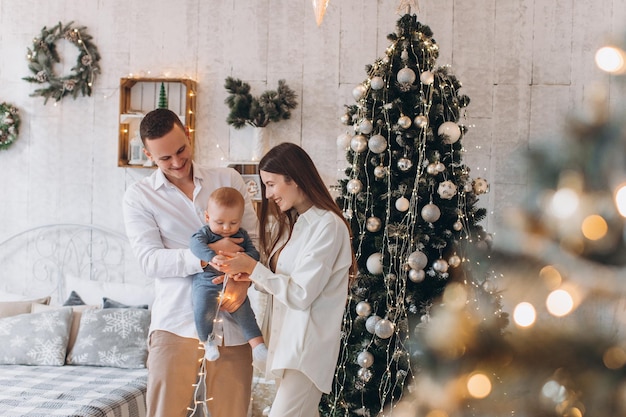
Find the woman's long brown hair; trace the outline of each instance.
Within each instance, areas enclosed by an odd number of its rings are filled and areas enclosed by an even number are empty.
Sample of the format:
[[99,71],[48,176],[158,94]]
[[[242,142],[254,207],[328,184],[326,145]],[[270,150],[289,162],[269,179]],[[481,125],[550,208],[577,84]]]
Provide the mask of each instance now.
[[[294,181],[298,186],[309,198],[314,205],[318,208],[330,211],[337,215],[345,224],[352,240],[351,229],[339,207],[331,196],[311,158],[301,147],[293,143],[285,142],[270,149],[262,158],[259,163],[259,170],[284,176],[287,182]],[[260,235],[261,249],[267,259],[282,236],[288,233],[290,238],[295,222],[295,216],[292,210],[285,212],[278,210],[275,204],[270,204],[266,198],[266,189],[263,183],[261,185],[262,199],[260,211]],[[275,216],[278,222],[278,233],[269,233],[268,228],[271,221],[270,216]],[[351,282],[356,275],[357,268],[354,253],[351,246],[352,260],[352,265],[350,269]]]

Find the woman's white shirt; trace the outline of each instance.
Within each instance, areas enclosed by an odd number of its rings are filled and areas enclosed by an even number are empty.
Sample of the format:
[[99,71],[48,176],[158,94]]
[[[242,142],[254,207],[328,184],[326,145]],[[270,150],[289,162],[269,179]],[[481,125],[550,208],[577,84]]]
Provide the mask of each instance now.
[[312,207],[298,217],[290,239],[279,255],[275,273],[258,262],[250,278],[273,296],[273,306],[267,368],[274,376],[280,377],[284,369],[295,369],[305,374],[323,392],[330,392],[340,347],[341,325],[348,293],[348,275],[352,259],[349,232],[343,220],[330,211]]

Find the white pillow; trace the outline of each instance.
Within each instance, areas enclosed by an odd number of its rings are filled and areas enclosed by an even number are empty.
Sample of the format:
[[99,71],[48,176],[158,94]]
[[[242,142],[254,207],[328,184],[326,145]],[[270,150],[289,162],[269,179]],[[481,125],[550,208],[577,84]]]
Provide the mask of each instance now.
[[33,297],[31,297],[18,294],[11,293],[0,290],[0,302],[13,301],[24,301],[29,299]]
[[154,299],[154,289],[153,285],[142,285],[126,283],[93,281],[70,276],[65,276],[65,295],[64,299],[67,299],[72,291],[76,292],[87,305],[97,305],[101,306],[103,297],[107,297],[128,305],[137,305],[146,304],[151,306]]

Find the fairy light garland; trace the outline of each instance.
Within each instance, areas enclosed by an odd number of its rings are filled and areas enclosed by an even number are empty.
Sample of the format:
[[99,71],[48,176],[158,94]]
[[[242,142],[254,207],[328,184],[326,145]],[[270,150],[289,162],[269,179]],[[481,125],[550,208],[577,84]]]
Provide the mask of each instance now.
[[[34,91],[31,96],[44,96],[44,105],[51,98],[57,102],[67,95],[71,95],[75,99],[79,93],[85,96],[90,96],[92,92],[92,86],[100,71],[99,61],[100,55],[85,27],[73,27],[73,22],[64,25],[60,22],[52,28],[43,27],[39,36],[33,39],[33,49],[28,48],[27,57],[29,69],[33,75],[22,78],[24,80],[42,86]],[[63,38],[78,48],[78,56],[75,66],[71,68],[69,75],[57,75],[52,68],[54,64],[62,62],[57,49],[57,42]]]

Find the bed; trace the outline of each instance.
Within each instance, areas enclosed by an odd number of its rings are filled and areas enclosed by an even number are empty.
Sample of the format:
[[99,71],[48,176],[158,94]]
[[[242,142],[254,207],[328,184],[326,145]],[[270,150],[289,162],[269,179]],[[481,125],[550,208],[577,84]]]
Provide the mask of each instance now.
[[61,416],[84,417],[142,417],[146,415],[145,405],[147,348],[146,343],[150,317],[149,309],[154,295],[151,282],[141,273],[124,234],[93,225],[58,224],[35,227],[0,242],[0,386],[0,415],[4,417],[36,417]]

